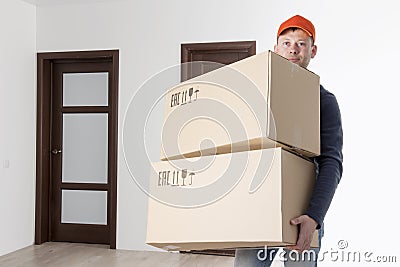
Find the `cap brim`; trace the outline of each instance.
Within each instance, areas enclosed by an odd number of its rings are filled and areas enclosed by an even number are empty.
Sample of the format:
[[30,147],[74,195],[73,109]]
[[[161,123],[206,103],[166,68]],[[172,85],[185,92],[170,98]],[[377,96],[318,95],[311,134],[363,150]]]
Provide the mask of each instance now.
[[313,35],[307,30],[300,26],[292,25],[290,26],[289,26],[285,28],[284,28],[279,32],[278,36],[282,34],[285,30],[292,28],[298,28],[304,31],[311,37],[313,37]]

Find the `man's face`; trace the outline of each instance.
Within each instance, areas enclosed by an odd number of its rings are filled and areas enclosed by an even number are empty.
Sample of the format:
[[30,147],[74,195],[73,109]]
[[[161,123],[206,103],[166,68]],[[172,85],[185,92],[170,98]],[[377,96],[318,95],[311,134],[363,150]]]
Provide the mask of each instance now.
[[310,61],[315,56],[317,51],[317,46],[313,45],[312,38],[304,31],[300,29],[296,29],[293,31],[292,29],[288,29],[281,34],[278,38],[277,44],[274,47],[274,52],[286,58],[292,62],[302,67],[307,68]]

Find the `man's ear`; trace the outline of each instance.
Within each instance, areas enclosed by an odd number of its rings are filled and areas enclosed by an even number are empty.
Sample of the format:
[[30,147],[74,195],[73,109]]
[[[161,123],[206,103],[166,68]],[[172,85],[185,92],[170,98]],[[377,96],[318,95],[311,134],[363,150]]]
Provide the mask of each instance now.
[[275,43],[274,48],[274,52],[277,53],[277,45]]
[[316,56],[317,52],[317,46],[315,45],[313,45],[311,53],[311,58],[314,58]]

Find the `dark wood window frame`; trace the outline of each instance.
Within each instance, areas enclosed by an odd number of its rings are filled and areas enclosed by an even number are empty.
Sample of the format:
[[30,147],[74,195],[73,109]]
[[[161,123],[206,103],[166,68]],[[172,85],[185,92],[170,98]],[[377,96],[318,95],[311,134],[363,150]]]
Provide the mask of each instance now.
[[50,241],[50,228],[51,224],[49,200],[50,186],[51,181],[50,176],[50,151],[51,139],[50,135],[51,119],[50,117],[52,105],[52,71],[54,62],[84,62],[111,61],[113,65],[112,68],[113,75],[112,86],[112,95],[110,105],[112,107],[110,113],[112,123],[111,128],[109,159],[112,163],[109,170],[110,180],[109,182],[111,203],[109,216],[111,216],[110,225],[110,248],[116,249],[116,228],[117,206],[117,167],[118,163],[117,159],[118,135],[118,96],[119,50],[100,50],[98,51],[85,51],[55,52],[37,53],[37,125],[36,148],[36,197],[35,220],[35,244],[40,244]]

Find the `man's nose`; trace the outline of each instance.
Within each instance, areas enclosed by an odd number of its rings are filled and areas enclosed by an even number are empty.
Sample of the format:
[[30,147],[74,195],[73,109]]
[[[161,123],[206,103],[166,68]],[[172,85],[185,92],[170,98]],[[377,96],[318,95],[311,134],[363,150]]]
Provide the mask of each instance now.
[[290,49],[290,53],[295,55],[298,54],[298,48],[296,44],[292,44],[294,45],[291,45]]

